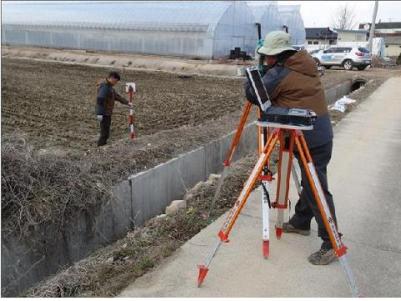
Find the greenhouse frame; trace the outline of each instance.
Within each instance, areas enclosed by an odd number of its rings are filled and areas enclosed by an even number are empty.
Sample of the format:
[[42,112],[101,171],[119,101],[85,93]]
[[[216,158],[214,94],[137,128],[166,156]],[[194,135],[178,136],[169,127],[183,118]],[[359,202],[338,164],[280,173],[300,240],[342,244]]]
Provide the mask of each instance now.
[[280,17],[278,6],[276,1],[265,1],[258,3],[250,3],[249,5],[253,13],[255,18],[255,22],[260,23],[261,29],[262,38],[264,38],[266,34],[272,31],[281,30],[283,29],[283,22]]
[[283,25],[286,25],[288,28],[288,32],[291,36],[291,41],[293,45],[304,45],[306,38],[306,34],[303,20],[300,11],[301,5],[281,5],[283,6],[278,6],[278,8]]
[[[253,56],[257,39],[256,19],[250,5],[242,1],[137,1],[130,2],[116,1],[55,1],[51,2],[41,1],[36,2],[18,1],[19,2],[2,2],[3,19],[2,34],[2,44],[36,46],[42,47],[110,51],[144,54],[166,55],[202,59],[215,59],[227,57],[233,49],[237,47]],[[281,29],[277,22],[278,13],[270,13],[278,8],[274,1],[263,8],[263,12],[260,19],[264,33],[274,29]]]

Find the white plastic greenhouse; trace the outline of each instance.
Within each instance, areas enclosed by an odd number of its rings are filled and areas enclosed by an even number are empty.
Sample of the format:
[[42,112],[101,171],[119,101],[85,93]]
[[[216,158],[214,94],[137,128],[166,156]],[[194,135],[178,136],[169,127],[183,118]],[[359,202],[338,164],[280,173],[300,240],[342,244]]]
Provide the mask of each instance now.
[[[3,22],[2,31],[2,43],[13,45],[25,45],[46,47],[127,52],[146,54],[169,55],[184,57],[209,59],[226,57],[236,47],[252,55],[256,46],[257,36],[256,20],[249,5],[243,1],[101,1],[39,1],[34,3],[29,1],[9,2],[2,1]],[[280,30],[282,23],[278,18],[276,1],[269,1],[258,17],[264,33],[275,29]],[[304,29],[302,19],[297,18],[297,24],[301,24],[304,38]],[[295,38],[298,44],[300,40],[298,32]]]
[[300,5],[283,5],[278,7],[281,19],[284,25],[286,25],[291,36],[293,45],[304,45],[305,43],[306,34],[303,20],[300,11]]
[[86,49],[169,55],[205,58],[216,58],[228,55],[231,49],[238,47],[251,54],[255,47],[257,36],[254,18],[250,9],[245,2],[206,1],[202,2],[181,1],[177,2],[168,1],[118,2],[69,2],[20,3],[7,3],[2,5],[3,11],[3,42],[10,44],[32,45],[48,47]]
[[262,38],[264,38],[266,34],[272,31],[278,30],[282,30],[283,22],[280,17],[278,9],[277,2],[275,1],[265,1],[261,2],[256,2],[248,3],[255,17],[255,21],[261,24],[261,30]]

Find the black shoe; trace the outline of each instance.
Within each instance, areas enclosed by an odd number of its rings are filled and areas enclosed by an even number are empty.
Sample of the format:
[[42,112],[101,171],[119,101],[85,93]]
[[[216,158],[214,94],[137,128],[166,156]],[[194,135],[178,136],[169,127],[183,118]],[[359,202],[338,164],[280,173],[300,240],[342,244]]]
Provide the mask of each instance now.
[[311,254],[308,258],[308,260],[311,264],[316,265],[327,265],[336,260],[338,258],[337,257],[334,250],[332,249],[323,249],[323,248],[318,251]]
[[296,233],[301,235],[306,236],[310,235],[310,230],[305,230],[296,228],[292,225],[289,223],[283,223],[283,232],[288,233]]

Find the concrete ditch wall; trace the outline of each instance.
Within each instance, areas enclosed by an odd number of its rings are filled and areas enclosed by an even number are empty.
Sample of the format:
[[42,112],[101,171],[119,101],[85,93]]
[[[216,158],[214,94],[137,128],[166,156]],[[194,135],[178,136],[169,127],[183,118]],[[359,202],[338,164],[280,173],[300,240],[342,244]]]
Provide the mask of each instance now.
[[[1,267],[2,281],[2,296],[15,296],[44,278],[55,273],[64,266],[68,266],[87,256],[92,252],[111,243],[124,236],[132,228],[143,225],[145,221],[163,212],[173,199],[182,198],[186,191],[200,181],[206,180],[210,173],[216,173],[222,171],[222,162],[231,142],[233,132],[223,137],[148,170],[131,176],[126,180],[113,187],[114,198],[92,212],[80,211],[72,218],[73,222],[65,225],[62,233],[52,225],[47,225],[37,230],[37,237],[32,236],[29,241],[15,237],[2,238],[2,263]],[[234,158],[236,160],[251,152],[256,150],[257,140],[257,132],[254,122],[246,127]],[[42,237],[49,237],[45,241]]]
[[[113,188],[115,198],[104,204],[94,212],[78,212],[72,224],[67,225],[61,235],[51,224],[38,231],[38,238],[46,232],[47,240],[43,240],[32,238],[31,243],[16,237],[2,239],[2,263],[1,267],[2,279],[2,296],[15,296],[44,278],[57,272],[61,267],[70,265],[87,256],[96,249],[105,246],[122,237],[133,227],[143,225],[145,221],[163,212],[170,202],[183,196],[187,190],[200,181],[206,180],[210,173],[221,172],[225,154],[229,147],[233,133],[232,133],[190,152],[186,153],[146,171],[133,175]],[[234,161],[257,149],[257,132],[254,124],[249,124],[245,130],[235,156]],[[331,104],[344,95],[348,94],[351,89],[352,81],[347,81],[325,91],[328,103]]]
[[337,100],[341,98],[341,97],[350,93],[352,84],[353,81],[351,79],[346,81],[327,89],[325,89],[325,92],[326,100],[328,104],[332,104]]
[[[200,181],[206,180],[211,173],[221,172],[223,167],[222,163],[231,142],[232,133],[218,140],[213,141],[202,147],[185,154],[149,170],[132,176],[128,179],[131,181],[132,215],[132,219],[136,225],[141,225],[150,218],[163,212],[172,200],[182,198],[186,191]],[[257,149],[257,132],[254,124],[250,124],[245,130],[237,150],[235,160]]]

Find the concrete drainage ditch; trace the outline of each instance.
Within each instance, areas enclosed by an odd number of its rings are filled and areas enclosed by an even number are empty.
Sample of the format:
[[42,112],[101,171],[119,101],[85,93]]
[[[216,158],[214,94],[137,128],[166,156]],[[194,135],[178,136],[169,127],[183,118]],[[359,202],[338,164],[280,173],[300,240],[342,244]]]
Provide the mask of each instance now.
[[[182,198],[186,191],[200,181],[206,180],[211,173],[221,172],[224,156],[229,146],[233,132],[199,148],[179,156],[155,167],[137,174],[133,175],[113,188],[113,194],[115,198],[104,204],[94,212],[78,212],[73,223],[66,225],[61,239],[54,239],[53,233],[57,230],[50,227],[39,230],[46,233],[48,240],[29,243],[17,237],[2,240],[2,295],[15,296],[44,278],[57,272],[60,268],[70,265],[87,256],[92,252],[124,236],[130,229],[143,225],[145,221],[164,212],[166,208],[172,201]],[[338,99],[365,85],[366,81],[361,79],[346,81],[324,91],[329,105]],[[255,124],[251,123],[246,127],[234,160],[238,159],[254,151],[257,143]]]

